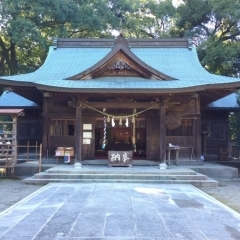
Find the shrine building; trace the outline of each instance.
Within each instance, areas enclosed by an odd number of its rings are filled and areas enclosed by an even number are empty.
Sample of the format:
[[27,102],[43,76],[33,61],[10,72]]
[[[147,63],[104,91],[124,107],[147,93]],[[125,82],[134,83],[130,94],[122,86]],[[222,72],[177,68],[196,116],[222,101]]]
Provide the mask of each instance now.
[[[211,103],[230,94],[240,88],[240,81],[236,78],[211,74],[204,69],[199,62],[195,46],[187,39],[126,39],[121,35],[114,39],[56,39],[53,44],[43,65],[35,72],[17,75],[0,77],[0,84],[19,95],[36,103],[40,108],[42,120],[41,126],[37,125],[41,132],[43,151],[43,157],[54,157],[57,151],[66,148],[72,148],[74,157],[76,163],[86,160],[106,159],[109,151],[133,151],[133,159],[164,162],[167,150],[168,146],[179,146],[179,159],[190,159],[198,162],[203,154],[217,155],[220,147],[228,147],[228,112],[224,111],[220,114],[210,110],[206,107]],[[208,136],[214,143],[210,146],[203,145],[204,132],[208,132]]]

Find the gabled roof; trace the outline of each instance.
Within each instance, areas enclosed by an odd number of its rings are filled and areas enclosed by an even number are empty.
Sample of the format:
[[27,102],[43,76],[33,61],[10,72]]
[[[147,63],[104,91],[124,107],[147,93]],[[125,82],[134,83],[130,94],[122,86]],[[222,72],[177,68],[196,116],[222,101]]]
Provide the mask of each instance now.
[[142,77],[146,79],[165,80],[173,80],[175,79],[162,73],[148,65],[140,59],[132,52],[129,50],[128,42],[121,34],[114,43],[115,44],[110,52],[103,58],[94,65],[80,73],[74,76],[67,78],[69,80],[76,80],[95,79],[107,74],[105,73],[112,69],[118,69],[118,76],[126,77],[126,71],[120,71],[124,69],[127,70],[131,69],[131,71],[127,71],[127,74],[131,76],[136,76]]
[[[44,63],[39,69],[32,73],[0,77],[0,84],[7,86],[22,86],[35,87],[40,90],[46,91],[69,92],[116,92],[141,93],[145,92],[158,93],[179,93],[218,89],[232,89],[240,87],[240,83],[239,79],[211,74],[202,67],[199,61],[195,48],[189,44],[188,39],[148,39],[144,40],[134,39],[129,39],[127,48],[126,42],[119,43],[118,47],[113,48],[115,39],[58,39],[55,46],[50,47],[47,58]],[[115,62],[118,57],[124,56],[124,60],[131,65],[134,69],[133,73],[139,73],[124,76],[120,75],[105,75],[101,68],[101,62],[103,67],[108,67]],[[149,77],[151,73],[155,77]]]
[[39,106],[35,103],[25,98],[24,98],[13,92],[5,91],[5,93],[4,91],[0,97],[0,108],[28,108],[37,107]]

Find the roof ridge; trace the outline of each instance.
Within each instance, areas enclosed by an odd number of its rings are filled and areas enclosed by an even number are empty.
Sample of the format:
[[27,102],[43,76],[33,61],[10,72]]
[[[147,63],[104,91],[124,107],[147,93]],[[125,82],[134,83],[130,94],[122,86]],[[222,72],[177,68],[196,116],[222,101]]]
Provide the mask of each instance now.
[[[113,39],[107,38],[58,38],[54,39],[53,44],[56,48],[77,48],[90,47],[92,48],[96,47],[100,48],[111,47],[115,44],[116,40],[116,38],[111,38]],[[159,39],[161,38],[147,39],[132,39],[124,38],[128,43],[129,47],[134,48],[138,47],[145,48],[150,48],[154,47],[161,48],[176,48],[189,48],[189,39],[185,38],[165,38]]]

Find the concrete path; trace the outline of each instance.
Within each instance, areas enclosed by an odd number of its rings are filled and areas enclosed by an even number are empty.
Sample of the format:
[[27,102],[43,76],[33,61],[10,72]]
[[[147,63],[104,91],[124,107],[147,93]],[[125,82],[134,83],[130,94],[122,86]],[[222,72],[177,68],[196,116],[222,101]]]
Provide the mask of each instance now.
[[72,240],[80,239],[109,240],[136,239],[143,240],[158,239],[168,240],[172,239],[181,240],[185,239],[194,240],[202,240],[206,239],[215,240],[221,240],[240,239],[240,215],[207,195],[191,185],[165,185],[106,183],[74,183],[70,184],[56,183],[52,183],[47,185],[15,205],[0,214],[0,240],[7,240],[15,239],[22,240],[28,240],[32,239],[39,240],[67,239]]

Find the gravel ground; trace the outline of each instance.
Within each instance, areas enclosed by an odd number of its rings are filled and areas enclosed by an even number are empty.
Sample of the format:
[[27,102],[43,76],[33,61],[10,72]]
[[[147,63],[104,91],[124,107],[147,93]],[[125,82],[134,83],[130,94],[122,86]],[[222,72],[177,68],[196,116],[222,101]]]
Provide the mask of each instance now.
[[199,187],[199,189],[200,189],[209,195],[213,197],[222,203],[226,205],[239,213],[240,213],[240,177],[232,179],[215,179],[220,182],[218,187],[205,187],[203,188]]
[[27,185],[22,183],[22,180],[14,180],[10,179],[0,178],[0,212],[1,212],[10,207],[14,204],[18,202],[29,195],[42,187],[43,186],[33,185]]
[[[23,184],[21,180],[15,180],[0,178],[0,212],[1,212],[10,207],[21,200],[42,187],[37,185],[29,185]],[[240,178],[235,179],[216,179],[220,183],[218,187],[210,187],[198,188],[236,211],[240,213]]]

